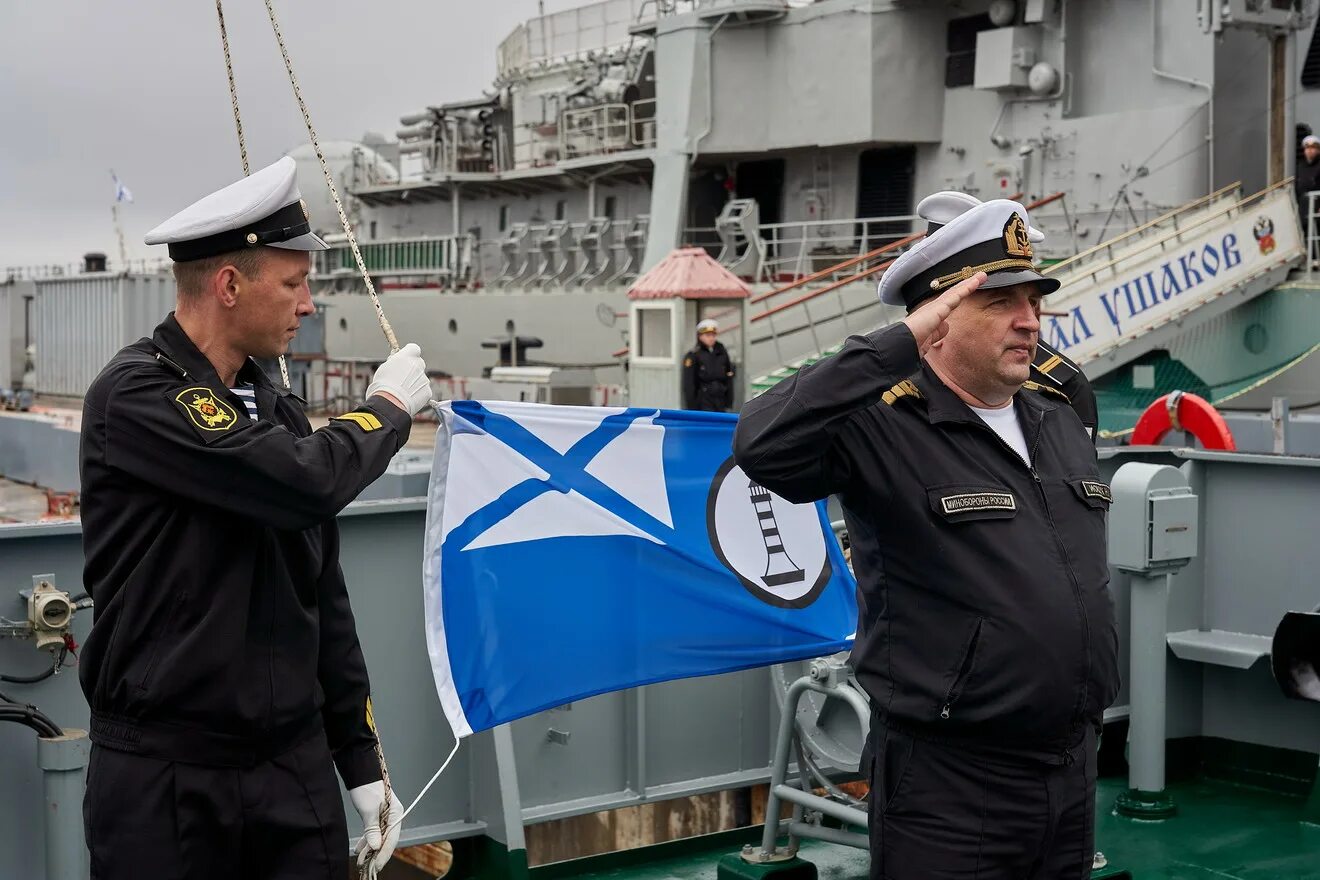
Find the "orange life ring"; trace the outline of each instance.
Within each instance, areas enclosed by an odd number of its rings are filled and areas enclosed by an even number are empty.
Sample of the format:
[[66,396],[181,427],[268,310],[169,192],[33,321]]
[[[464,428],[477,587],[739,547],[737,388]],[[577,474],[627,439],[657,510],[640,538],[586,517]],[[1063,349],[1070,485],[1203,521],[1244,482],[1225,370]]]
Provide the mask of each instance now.
[[1143,412],[1136,424],[1130,441],[1132,445],[1158,445],[1171,430],[1189,431],[1206,449],[1236,451],[1236,446],[1228,425],[1216,409],[1205,399],[1195,394],[1175,391],[1156,400]]

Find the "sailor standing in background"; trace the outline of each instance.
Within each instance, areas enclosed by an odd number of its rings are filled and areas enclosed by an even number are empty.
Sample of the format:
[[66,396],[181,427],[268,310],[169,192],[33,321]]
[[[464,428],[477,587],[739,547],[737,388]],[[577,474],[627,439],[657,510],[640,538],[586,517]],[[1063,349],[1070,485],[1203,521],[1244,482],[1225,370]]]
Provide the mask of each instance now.
[[[1303,237],[1307,235],[1310,229],[1309,222],[1310,202],[1309,193],[1320,190],[1320,139],[1313,135],[1308,135],[1303,138],[1301,146],[1302,156],[1296,167],[1294,187]],[[1314,223],[1320,232],[1320,217]],[[1309,259],[1316,259],[1316,253],[1312,252]]]
[[1117,633],[1106,558],[1106,512],[1112,495],[1099,474],[1092,438],[1075,411],[1054,394],[1029,389],[1040,328],[1041,300],[1059,285],[1035,271],[1028,215],[1018,203],[996,200],[967,207],[895,261],[880,281],[881,301],[908,307],[904,321],[847,341],[840,353],[806,368],[745,405],[734,436],[734,455],[749,478],[795,503],[840,496],[859,585],[859,622],[851,663],[872,704],[869,821],[872,878],[894,880],[1072,880],[1089,877],[1093,861],[1096,743],[1104,712],[1118,693]]
[[692,410],[727,412],[733,404],[735,368],[724,345],[717,340],[718,324],[712,319],[705,319],[697,324],[697,344],[685,355],[683,371],[684,408]]
[[[397,824],[382,838],[379,821],[387,800],[365,665],[340,563],[336,514],[383,472],[432,394],[418,346],[407,345],[378,368],[364,403],[313,432],[296,396],[272,384],[252,358],[273,358],[285,352],[302,318],[314,312],[307,283],[309,252],[327,247],[311,230],[295,181],[295,162],[288,157],[191,205],[147,234],[147,244],[168,244],[178,290],[177,306],[153,334],[119,351],[94,382],[85,397],[81,443],[82,512],[86,586],[95,602],[95,620],[80,661],[80,682],[91,709],[91,755],[83,810],[94,880],[141,878],[311,878],[343,880],[350,845],[335,767],[362,817],[377,868],[389,860],[399,835]],[[403,817],[396,797],[388,805],[392,821]]]

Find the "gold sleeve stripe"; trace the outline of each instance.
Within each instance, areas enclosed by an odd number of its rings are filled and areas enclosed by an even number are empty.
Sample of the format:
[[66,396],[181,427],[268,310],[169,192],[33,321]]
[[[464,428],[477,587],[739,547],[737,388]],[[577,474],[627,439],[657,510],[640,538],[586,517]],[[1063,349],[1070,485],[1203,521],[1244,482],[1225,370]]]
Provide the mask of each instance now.
[[374,414],[368,412],[351,412],[333,418],[332,421],[347,421],[352,422],[365,432],[369,432],[380,429],[384,426]]

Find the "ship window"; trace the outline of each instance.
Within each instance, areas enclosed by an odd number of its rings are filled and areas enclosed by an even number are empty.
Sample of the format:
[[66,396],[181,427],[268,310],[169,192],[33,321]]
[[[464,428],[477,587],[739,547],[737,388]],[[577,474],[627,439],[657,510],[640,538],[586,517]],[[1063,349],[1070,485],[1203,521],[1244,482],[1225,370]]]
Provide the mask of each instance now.
[[616,197],[612,196],[607,196],[604,200],[604,208],[603,215],[610,220],[615,219],[616,203]]
[[566,207],[566,200],[557,200],[555,206],[555,221],[561,221],[565,219]]
[[506,231],[508,225],[509,213],[508,205],[501,205],[499,209],[498,222],[498,228],[500,232]]
[[373,240],[377,238],[377,221],[371,220],[369,226],[369,238]]
[[977,36],[980,32],[994,27],[988,14],[951,19],[947,26],[946,89],[973,85],[975,77],[975,68]]
[[1320,26],[1317,26],[1313,32],[1301,74],[1301,85],[1305,88],[1320,88]]

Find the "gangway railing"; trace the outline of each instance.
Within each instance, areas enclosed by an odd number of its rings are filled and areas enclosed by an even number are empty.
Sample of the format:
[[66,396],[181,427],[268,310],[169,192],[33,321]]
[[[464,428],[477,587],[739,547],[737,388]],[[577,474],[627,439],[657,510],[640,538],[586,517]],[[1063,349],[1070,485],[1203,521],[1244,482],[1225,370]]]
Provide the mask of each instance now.
[[[853,326],[875,326],[876,321],[861,317],[884,308],[872,290],[858,291],[852,287],[856,282],[875,278],[892,264],[902,250],[925,237],[924,230],[912,234],[753,298],[748,302],[755,304],[765,302],[817,280],[828,278],[846,269],[854,269],[878,258],[885,258],[882,262],[857,271],[765,309],[749,317],[749,326],[763,323],[769,333],[759,338],[749,338],[749,357],[756,361],[751,352],[768,341],[774,348],[774,364],[782,365],[773,372],[789,375],[801,366],[833,351],[843,339],[853,331]],[[802,353],[796,365],[784,356],[783,337],[804,332],[810,334],[811,350]],[[1024,206],[1029,212],[1065,200],[1065,193],[1057,192]],[[830,308],[825,315],[813,314],[810,304],[832,293],[838,309]],[[802,320],[782,329],[776,326],[775,317],[800,307]],[[825,334],[821,324],[830,324],[830,339],[822,344]],[[761,384],[773,374],[757,378],[753,384]]]
[[1094,260],[1111,261],[1124,250],[1136,242],[1170,229],[1178,231],[1180,223],[1185,228],[1192,216],[1206,211],[1225,199],[1240,200],[1241,181],[1237,181],[1191,202],[1173,209],[1132,229],[1108,239],[1044,269],[1044,273],[1057,276]]
[[1166,345],[1176,336],[1278,285],[1305,257],[1306,247],[1289,178],[1246,197],[1240,196],[1238,183],[1220,190],[1133,231],[1111,249],[1097,248],[1047,271],[1063,284],[1060,293],[1051,298],[1051,310],[1059,313],[1042,320],[1041,339],[1084,367],[1093,380],[1146,352]]

